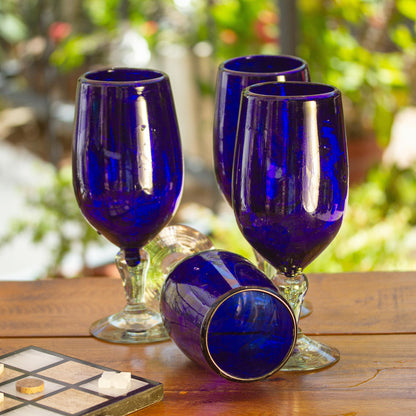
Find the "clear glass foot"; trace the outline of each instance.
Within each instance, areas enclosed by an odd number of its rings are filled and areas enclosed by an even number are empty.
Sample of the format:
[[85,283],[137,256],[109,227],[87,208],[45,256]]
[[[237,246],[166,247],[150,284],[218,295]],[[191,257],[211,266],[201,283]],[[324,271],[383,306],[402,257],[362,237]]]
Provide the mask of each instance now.
[[213,249],[214,247],[210,239],[205,235],[189,226],[176,224],[166,227],[152,240],[144,247],[150,258],[150,263],[147,275],[148,277],[145,290],[145,302],[147,307],[154,311],[159,311],[160,297],[160,293],[165,279],[172,269],[176,266],[178,262],[191,255],[203,251]]
[[132,343],[148,343],[168,340],[169,336],[163,325],[161,317],[159,313],[147,307],[145,303],[145,294],[146,276],[149,265],[149,254],[143,249],[138,253],[128,253],[129,257],[140,256],[140,261],[135,265],[129,265],[126,260],[126,254],[124,250],[120,251],[116,257],[116,264],[120,273],[125,291],[127,300],[127,305],[123,311],[102,319],[92,324],[90,328],[90,333],[97,338],[110,342],[131,344]]
[[147,343],[168,340],[168,335],[162,323],[160,315],[156,312],[147,309],[138,311],[130,310],[129,305],[122,311],[102,319],[93,323],[90,329],[91,334],[97,338],[110,342],[121,343]]
[[[314,371],[323,369],[332,365],[339,361],[340,355],[339,351],[335,348],[326,345],[310,338],[304,334],[298,326],[297,338],[294,350],[290,358],[282,368],[281,371]],[[290,304],[298,322],[302,306],[303,300],[308,287],[308,280],[302,272],[294,276],[289,276],[279,273],[272,278],[272,280],[279,292]]]
[[313,339],[312,339],[300,332],[298,334],[296,344],[293,352],[291,356],[280,371],[314,371],[326,368],[338,362],[340,358],[340,353],[336,348],[328,346]]

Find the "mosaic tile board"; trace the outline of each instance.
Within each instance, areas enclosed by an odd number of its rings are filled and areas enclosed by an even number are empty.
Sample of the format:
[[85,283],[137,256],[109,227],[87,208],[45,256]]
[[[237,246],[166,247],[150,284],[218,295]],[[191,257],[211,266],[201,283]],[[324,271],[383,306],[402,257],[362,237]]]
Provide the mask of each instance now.
[[[161,383],[149,380],[132,375],[129,385],[126,389],[107,389],[99,388],[98,381],[104,371],[118,371],[36,347],[30,346],[5,355],[0,356],[0,362],[5,366],[0,378],[0,392],[4,394],[4,399],[0,406],[0,415],[11,416],[54,416],[58,415],[73,416],[123,416],[157,402],[163,399],[163,387]],[[32,378],[44,380],[44,390],[38,393],[30,394],[20,393],[16,388],[16,381]]]

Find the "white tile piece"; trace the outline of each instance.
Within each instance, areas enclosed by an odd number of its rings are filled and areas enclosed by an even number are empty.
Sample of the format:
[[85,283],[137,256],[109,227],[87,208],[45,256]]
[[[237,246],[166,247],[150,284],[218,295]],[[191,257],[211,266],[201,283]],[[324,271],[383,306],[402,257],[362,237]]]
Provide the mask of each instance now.
[[122,372],[118,373],[114,372],[104,371],[98,381],[98,385],[100,389],[105,388],[103,389],[111,388],[120,389],[124,389],[128,388],[131,378],[131,372]]
[[100,378],[98,380],[98,386],[100,389],[107,388],[111,388],[112,384],[112,375],[116,373],[114,372],[110,372],[104,371]]
[[124,388],[128,386],[128,385],[131,381],[131,372],[120,372],[118,375],[118,386],[116,387],[120,387]]
[[107,396],[116,397],[125,395],[132,391],[136,390],[144,386],[148,385],[148,383],[132,378],[125,389],[107,388],[100,388],[98,384],[98,378],[92,381],[85,384],[81,385],[82,388],[89,390],[96,393],[103,394]]

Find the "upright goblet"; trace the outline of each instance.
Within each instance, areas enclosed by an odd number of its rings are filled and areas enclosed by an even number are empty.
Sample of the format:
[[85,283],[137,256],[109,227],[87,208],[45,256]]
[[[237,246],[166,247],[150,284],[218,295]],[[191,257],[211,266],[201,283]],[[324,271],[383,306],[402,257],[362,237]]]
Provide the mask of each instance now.
[[[257,83],[271,81],[310,81],[308,64],[299,57],[282,55],[252,55],[233,58],[220,64],[217,76],[213,138],[213,144],[214,164],[217,182],[222,193],[227,201],[231,206],[231,193],[232,171],[241,94],[244,88]],[[258,267],[270,277],[275,274],[275,269],[268,263],[254,250]],[[302,316],[309,314],[311,309],[310,305],[304,304],[302,308]]]
[[233,162],[241,94],[244,88],[257,83],[271,81],[309,81],[310,77],[307,63],[298,57],[281,55],[253,55],[234,58],[220,64],[217,76],[213,136],[213,144],[214,166],[218,185],[227,202],[231,205],[231,189]]
[[113,68],[87,73],[78,80],[75,128],[73,144],[73,185],[78,205],[88,222],[101,234],[121,249],[115,260],[126,290],[127,305],[122,311],[94,323],[90,329],[92,335],[110,342],[131,343],[160,341],[168,338],[158,313],[147,308],[144,301],[146,273],[149,263],[149,256],[143,248],[172,218],[179,202],[183,183],[183,163],[180,139],[173,99],[168,75],[151,69]]
[[[298,318],[307,286],[307,279],[301,271],[328,246],[339,230],[344,214],[348,190],[348,174],[347,153],[341,95],[336,88],[321,84],[294,82],[281,83],[272,82],[253,85],[244,90],[242,97],[234,164],[232,196],[235,215],[240,229],[250,244],[279,271],[273,280],[281,293],[289,302]],[[285,370],[315,370],[335,363],[339,358],[339,352],[306,336],[299,330],[297,343],[293,355],[285,366]]]

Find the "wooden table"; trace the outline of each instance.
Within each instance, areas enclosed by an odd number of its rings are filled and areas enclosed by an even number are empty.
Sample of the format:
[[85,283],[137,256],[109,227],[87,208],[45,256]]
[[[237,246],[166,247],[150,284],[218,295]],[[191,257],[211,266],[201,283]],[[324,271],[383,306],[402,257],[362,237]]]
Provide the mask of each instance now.
[[313,314],[300,322],[304,332],[340,349],[342,359],[331,368],[319,372],[305,373],[291,373],[279,372],[265,381],[241,384],[227,381],[198,367],[186,358],[171,341],[145,345],[119,345],[102,342],[89,336],[88,329],[91,322],[124,306],[124,296],[120,280],[103,278],[84,278],[73,280],[49,280],[30,282],[0,282],[0,353],[3,354],[28,345],[35,345],[123,371],[131,371],[140,376],[160,381],[164,384],[165,396],[163,401],[135,413],[139,415],[277,415],[348,416],[415,415],[416,409],[416,272],[376,272],[370,273],[350,273],[310,276],[310,290],[307,297],[313,304]]

